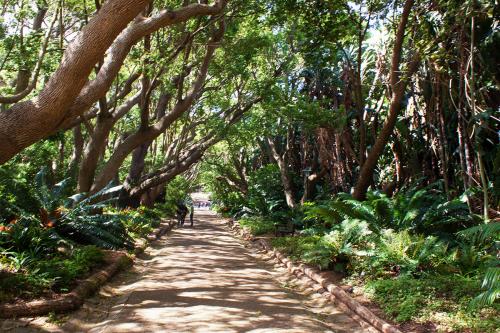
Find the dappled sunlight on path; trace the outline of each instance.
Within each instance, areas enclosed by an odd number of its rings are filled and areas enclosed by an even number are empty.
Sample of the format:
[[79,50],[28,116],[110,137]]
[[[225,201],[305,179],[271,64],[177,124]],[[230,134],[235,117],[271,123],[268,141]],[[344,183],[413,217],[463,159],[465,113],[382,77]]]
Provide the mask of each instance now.
[[195,214],[195,226],[177,229],[166,238],[155,243],[137,263],[140,272],[121,283],[107,315],[100,319],[92,318],[92,310],[87,318],[70,318],[62,328],[63,332],[85,332],[100,333],[123,332],[274,332],[364,332],[351,318],[339,311],[320,313],[312,311],[304,296],[283,287],[277,278],[278,273],[271,263],[257,259],[253,253],[231,235],[212,212],[198,210]]

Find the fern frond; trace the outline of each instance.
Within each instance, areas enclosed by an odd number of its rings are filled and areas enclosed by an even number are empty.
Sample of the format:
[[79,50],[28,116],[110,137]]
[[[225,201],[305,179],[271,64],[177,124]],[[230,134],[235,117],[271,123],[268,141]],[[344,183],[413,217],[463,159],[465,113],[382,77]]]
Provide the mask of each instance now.
[[461,231],[457,233],[458,236],[468,240],[472,243],[478,244],[483,243],[490,239],[499,239],[500,231],[500,222],[490,222],[490,223],[478,225]]

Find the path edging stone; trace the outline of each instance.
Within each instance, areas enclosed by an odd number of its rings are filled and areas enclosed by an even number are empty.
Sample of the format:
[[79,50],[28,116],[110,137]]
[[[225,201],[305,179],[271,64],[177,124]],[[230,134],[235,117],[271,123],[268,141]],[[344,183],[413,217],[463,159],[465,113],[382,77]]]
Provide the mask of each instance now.
[[151,243],[152,242],[159,239],[166,234],[172,230],[176,224],[176,221],[175,221],[171,219],[162,219],[160,223],[160,226],[157,228],[151,233],[146,237],[146,241],[142,244],[138,245],[134,250],[134,255],[138,255],[144,252]]
[[[121,270],[133,264],[133,259],[125,252],[106,250],[104,259],[106,266],[80,282],[77,287],[67,294],[61,295],[51,299],[43,299],[17,304],[4,304],[0,305],[0,318],[5,319],[21,317],[26,317],[46,315],[53,312],[60,313],[72,311],[81,307],[86,299],[94,294],[103,285]],[[169,220],[163,220],[159,227],[146,237],[146,243],[134,249],[134,254],[137,255],[144,252],[147,247],[153,242],[169,232],[175,225],[175,221]]]
[[287,257],[272,247],[270,243],[264,239],[254,237],[247,229],[242,227],[230,218],[227,223],[232,231],[245,240],[257,245],[272,257],[277,259],[279,263],[291,273],[299,277],[307,277],[316,287],[316,291],[321,293],[335,303],[343,306],[343,310],[347,310],[355,315],[357,321],[361,320],[383,333],[402,333],[399,329],[380,318],[367,308],[354,299],[341,288],[328,279],[322,276],[318,270],[303,264],[296,265]]
[[50,299],[41,299],[19,304],[6,304],[0,305],[0,318],[4,319],[20,317],[35,316],[45,315],[52,312],[57,313],[72,311],[82,306],[86,298],[95,293],[99,288],[119,271],[132,264],[132,259],[126,253],[114,251],[105,251],[105,258],[106,266],[78,284],[76,288],[69,293]]

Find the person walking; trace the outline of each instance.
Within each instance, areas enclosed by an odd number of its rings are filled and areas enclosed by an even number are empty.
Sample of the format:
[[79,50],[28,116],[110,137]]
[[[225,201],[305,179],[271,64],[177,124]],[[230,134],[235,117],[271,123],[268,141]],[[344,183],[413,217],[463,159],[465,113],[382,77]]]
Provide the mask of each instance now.
[[193,227],[194,219],[194,204],[192,204],[189,206],[190,216],[190,226]]
[[186,214],[187,216],[188,209],[184,202],[183,201],[179,201],[177,204],[177,212],[176,210],[178,221],[178,226],[182,226],[184,225]]

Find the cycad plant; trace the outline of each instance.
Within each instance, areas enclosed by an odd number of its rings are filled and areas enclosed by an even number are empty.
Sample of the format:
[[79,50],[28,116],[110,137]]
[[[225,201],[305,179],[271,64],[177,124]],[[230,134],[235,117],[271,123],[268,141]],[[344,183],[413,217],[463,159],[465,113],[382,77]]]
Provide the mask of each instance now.
[[476,307],[481,307],[491,305],[500,298],[500,260],[496,260],[496,265],[487,269],[484,276],[481,288],[484,291],[474,298],[471,303],[471,306]]
[[133,242],[131,238],[128,234],[125,226],[122,221],[122,216],[117,213],[109,213],[103,214],[103,211],[106,206],[116,201],[116,198],[110,199],[96,203],[92,203],[102,197],[110,190],[109,186],[99,192],[71,205],[67,205],[58,219],[55,225],[57,232],[63,236],[79,243],[96,245],[103,248],[113,249],[128,248],[133,248]]
[[348,219],[359,219],[368,223],[371,230],[377,232],[384,228],[390,228],[396,230],[408,230],[413,233],[419,233],[430,235],[448,236],[475,223],[480,219],[469,213],[467,204],[459,198],[448,201],[445,195],[436,188],[436,184],[420,189],[414,187],[399,193],[391,198],[383,193],[376,191],[368,192],[366,200],[361,202],[354,199],[348,194],[343,193],[338,195],[332,200],[322,202],[309,207],[305,213],[308,220],[322,221],[332,225],[338,224],[342,221]]
[[[100,201],[111,192],[111,185],[93,195],[80,194],[69,197],[71,189],[70,179],[66,179],[50,187],[47,179],[47,169],[43,168],[36,176],[34,182],[34,197],[38,200],[39,210],[38,219],[42,228],[53,231],[61,237],[82,244],[90,244],[109,249],[132,248],[133,244],[119,214],[102,214],[104,208],[114,202],[116,198]],[[30,215],[26,213],[24,219]],[[30,228],[26,226],[26,231]]]
[[491,222],[466,229],[458,233],[458,236],[462,238],[471,248],[477,249],[477,252],[483,252],[483,279],[481,288],[484,291],[472,300],[471,306],[476,307],[481,307],[490,305],[500,298],[500,261],[497,256],[500,250],[500,222]]

